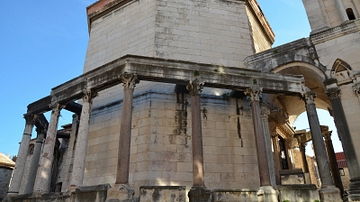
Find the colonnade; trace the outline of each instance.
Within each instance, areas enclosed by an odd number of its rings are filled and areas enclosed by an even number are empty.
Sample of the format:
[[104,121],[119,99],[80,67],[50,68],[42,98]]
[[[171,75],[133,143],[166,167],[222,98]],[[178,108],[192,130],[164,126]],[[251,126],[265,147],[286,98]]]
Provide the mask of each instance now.
[[[260,95],[262,92],[262,88],[258,86],[246,89],[245,94],[249,96],[251,104],[260,180],[260,187],[270,188],[275,185],[275,177],[274,164],[272,155],[268,117],[269,113],[266,109],[261,110],[260,101]],[[30,173],[28,182],[30,182],[26,188],[26,193],[37,192],[49,192],[51,179],[51,166],[54,158],[53,153],[55,145],[59,114],[62,107],[59,103],[52,106],[51,117],[42,153],[40,157],[40,149],[44,137],[44,133],[40,133],[36,142],[34,155],[37,156],[31,161]],[[188,82],[187,88],[191,96],[193,171],[193,186],[189,194],[190,201],[198,201],[198,197],[202,198],[210,196],[210,191],[206,190],[205,186],[201,112],[200,103],[200,96],[204,83],[196,80]],[[133,92],[138,80],[136,74],[122,74],[120,78],[124,87],[124,94],[120,126],[120,134],[118,156],[118,164],[116,174],[116,184],[120,184],[129,185],[129,169],[130,159],[132,108]],[[83,186],[83,183],[88,136],[90,115],[93,98],[98,94],[88,89],[83,91],[83,105],[81,113],[75,152],[72,175],[69,189]],[[315,94],[311,92],[307,92],[303,96],[311,130],[317,162],[321,176],[322,188],[332,188],[334,185],[330,172],[330,168],[319,122],[314,101]],[[355,156],[355,152],[346,123],[337,120],[345,117],[339,98],[329,96],[333,105],[335,118],[340,136],[343,142],[344,151],[348,161],[349,168],[352,178],[360,177],[360,173],[358,163],[356,159],[352,159],[351,155]],[[18,159],[12,183],[10,188],[9,193],[18,193],[25,164],[25,160],[28,149],[32,129],[34,125],[34,116],[29,115],[25,117],[26,123],[24,134],[19,151]],[[277,198],[272,191],[269,201],[275,201]],[[329,88],[327,93],[331,94],[333,88]],[[38,163],[39,167],[35,169]]]

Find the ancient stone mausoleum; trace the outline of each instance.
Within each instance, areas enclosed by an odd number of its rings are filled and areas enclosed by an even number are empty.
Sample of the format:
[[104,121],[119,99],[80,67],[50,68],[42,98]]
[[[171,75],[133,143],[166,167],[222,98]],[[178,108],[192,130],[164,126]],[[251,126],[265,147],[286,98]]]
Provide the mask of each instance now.
[[[256,202],[311,201],[336,202],[344,200],[360,201],[360,169],[359,165],[360,149],[355,146],[360,144],[360,34],[360,2],[356,0],[303,0],[312,30],[308,37],[271,49],[274,35],[256,0],[101,0],[87,7],[89,33],[90,37],[83,74],[51,89],[51,94],[28,105],[28,110],[25,115],[26,123],[11,184],[5,201],[188,201],[192,202],[209,201],[247,201]],[[342,143],[350,175],[350,188],[348,193],[344,192],[331,142],[331,133],[326,126],[320,126],[316,108],[326,109],[332,114]],[[308,116],[310,131],[295,131],[292,125],[297,117],[305,110]],[[74,112],[72,123],[58,130],[58,120],[61,109]],[[316,160],[306,160],[305,145],[309,140],[313,142]],[[51,117],[48,121],[43,114],[51,110]],[[313,180],[314,173],[319,173],[318,179]],[[37,135],[31,136],[35,125]]]

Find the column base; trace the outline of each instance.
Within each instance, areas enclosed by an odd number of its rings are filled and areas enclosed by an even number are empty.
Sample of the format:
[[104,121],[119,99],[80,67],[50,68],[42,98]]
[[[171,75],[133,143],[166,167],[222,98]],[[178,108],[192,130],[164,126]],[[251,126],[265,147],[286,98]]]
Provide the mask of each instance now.
[[348,198],[349,201],[360,201],[360,178],[352,178],[354,179],[350,179],[350,188]]
[[188,192],[189,202],[210,202],[211,200],[211,191],[207,189],[204,187],[192,187],[190,191]]
[[325,187],[320,189],[319,193],[321,201],[324,202],[336,202],[343,201],[340,191],[337,187],[333,186],[328,186],[330,187]]
[[122,184],[113,184],[110,189],[108,189],[107,193],[107,197],[106,202],[133,202],[134,200],[134,195],[135,191],[128,185]]
[[258,202],[278,202],[278,198],[279,192],[276,190],[271,186],[263,186],[258,189],[257,194]]

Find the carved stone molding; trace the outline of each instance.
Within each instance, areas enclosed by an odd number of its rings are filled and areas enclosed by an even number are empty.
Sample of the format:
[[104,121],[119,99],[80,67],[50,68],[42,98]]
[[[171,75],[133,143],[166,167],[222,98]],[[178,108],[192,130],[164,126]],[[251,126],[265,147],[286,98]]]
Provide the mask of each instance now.
[[83,101],[85,102],[92,103],[93,98],[94,98],[99,95],[98,94],[98,93],[91,90],[83,90],[84,95],[83,97]]
[[303,98],[306,104],[314,104],[314,100],[316,96],[316,94],[312,91],[307,91],[307,92],[303,94]]
[[329,99],[331,100],[336,99],[340,99],[341,95],[340,92],[340,88],[336,87],[334,88],[330,88],[326,90],[326,93]]
[[124,87],[127,88],[135,88],[135,85],[140,82],[139,81],[136,74],[126,73],[124,73],[119,76],[121,81],[122,81]]
[[24,117],[26,121],[26,124],[30,124],[33,125],[34,124],[36,119],[37,119],[37,115],[31,114],[24,114]]
[[360,82],[358,83],[357,83],[353,85],[353,89],[356,95],[360,98]]
[[260,101],[260,95],[262,92],[263,88],[259,86],[254,86],[250,88],[247,88],[245,92],[244,93],[249,96],[250,96],[250,100],[253,101]]
[[204,82],[201,82],[196,79],[193,81],[189,81],[188,85],[186,87],[187,91],[188,89],[190,93],[192,95],[200,95],[201,91],[202,92],[204,84]]

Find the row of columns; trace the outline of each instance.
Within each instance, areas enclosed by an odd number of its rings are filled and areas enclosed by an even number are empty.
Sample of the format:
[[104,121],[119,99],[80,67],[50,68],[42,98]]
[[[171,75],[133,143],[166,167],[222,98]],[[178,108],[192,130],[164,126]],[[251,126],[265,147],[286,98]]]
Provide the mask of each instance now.
[[[257,152],[259,173],[260,177],[260,186],[265,187],[270,187],[274,185],[275,173],[271,171],[270,167],[274,164],[271,155],[270,134],[266,114],[261,115],[260,99],[259,95],[263,92],[260,87],[254,87],[246,90],[245,94],[249,95],[251,103]],[[119,157],[118,166],[116,174],[116,184],[129,184],[129,170],[131,135],[131,128],[132,106],[133,93],[135,85],[138,81],[136,75],[132,74],[122,74],[121,78],[124,88],[124,97],[122,110],[120,134],[119,145]],[[210,193],[205,190],[202,133],[200,101],[200,94],[204,84],[196,80],[189,83],[187,87],[191,94],[192,112],[193,176],[193,188],[201,188],[200,195]],[[86,153],[91,105],[96,93],[88,90],[84,91],[83,106],[80,119],[79,131],[76,143],[73,170],[70,185],[70,187],[78,187],[83,185]],[[57,104],[53,108],[44,146],[37,171],[37,177],[34,183],[33,192],[49,192],[50,186],[51,166],[53,159],[53,154],[56,138],[57,127],[61,106]],[[324,143],[322,137],[320,126],[314,102],[315,95],[310,92],[304,95],[304,99],[314,143],[314,147],[323,187],[332,187],[334,186],[331,176]],[[26,156],[33,126],[33,118],[27,119],[23,139],[19,151],[19,159],[10,190],[14,192],[18,191],[21,183],[22,174],[25,162],[23,162]],[[197,201],[198,194],[194,194],[193,200],[189,197],[191,201]],[[349,168],[352,175],[359,170]],[[31,185],[25,188],[28,193],[31,189]],[[332,106],[335,110],[336,103],[335,101]],[[40,146],[41,135],[38,142]],[[353,165],[350,158],[350,166]]]

